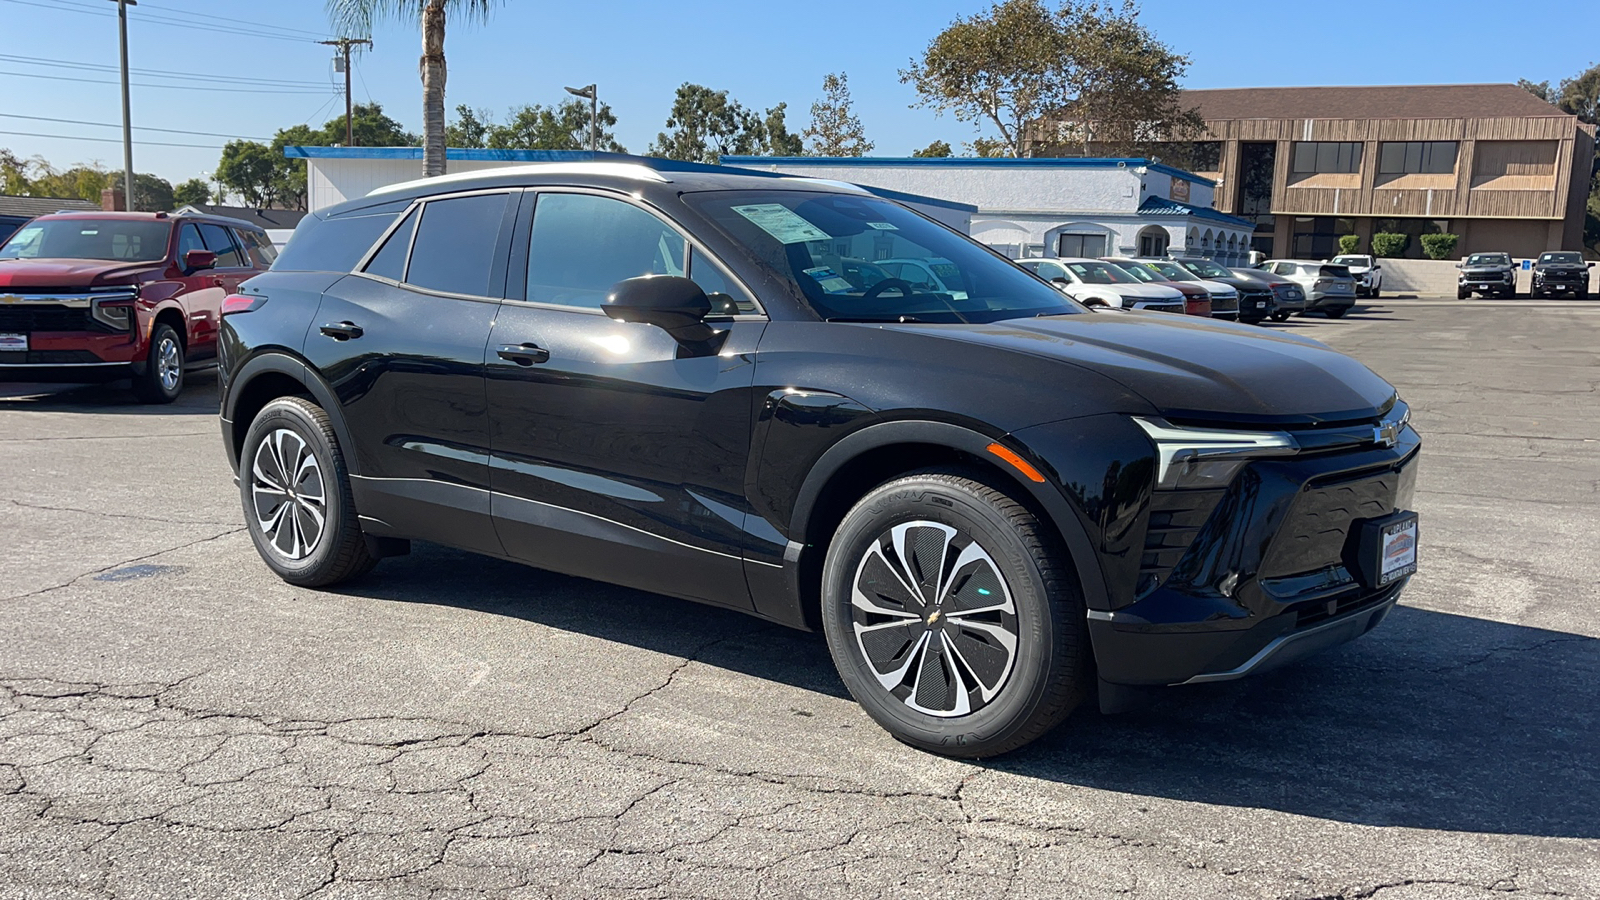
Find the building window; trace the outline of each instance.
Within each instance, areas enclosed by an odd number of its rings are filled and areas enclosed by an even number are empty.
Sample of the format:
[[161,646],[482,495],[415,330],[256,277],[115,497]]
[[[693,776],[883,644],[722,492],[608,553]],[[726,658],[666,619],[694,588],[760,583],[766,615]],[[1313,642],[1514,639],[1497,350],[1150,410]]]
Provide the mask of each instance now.
[[1163,154],[1170,154],[1170,160],[1163,159],[1178,167],[1193,172],[1219,172],[1221,168],[1222,141],[1198,141],[1196,142],[1177,142],[1169,144]]
[[1298,142],[1294,146],[1293,165],[1292,170],[1294,174],[1343,173],[1356,173],[1360,171],[1362,145],[1358,142]]
[[1139,255],[1145,257],[1161,257],[1166,255],[1169,244],[1168,236],[1164,229],[1160,231],[1150,231],[1139,236]]
[[1058,237],[1058,256],[1065,258],[1095,258],[1106,255],[1106,236],[1102,234],[1063,234]]
[[1379,174],[1449,174],[1454,173],[1459,145],[1452,141],[1414,141],[1410,142],[1387,142],[1380,145]]

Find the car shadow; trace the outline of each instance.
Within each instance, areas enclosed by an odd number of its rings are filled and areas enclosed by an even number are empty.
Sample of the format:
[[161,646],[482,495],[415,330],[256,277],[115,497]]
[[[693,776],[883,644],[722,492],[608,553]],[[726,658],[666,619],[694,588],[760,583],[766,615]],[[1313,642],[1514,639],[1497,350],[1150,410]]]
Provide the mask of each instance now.
[[182,392],[172,404],[143,404],[135,397],[127,380],[93,384],[68,384],[22,383],[0,384],[0,410],[47,412],[82,412],[123,415],[197,415],[214,416],[218,414],[218,394],[215,368],[209,368],[186,373],[186,382]]
[[[1600,639],[1401,606],[1370,636],[1269,674],[1236,682],[1163,690],[1148,710],[1103,717],[1088,704],[1054,732],[1027,748],[977,765],[1043,781],[1214,805],[1261,808],[1355,824],[1582,838],[1600,835]],[[671,655],[833,697],[847,698],[820,635],[793,631],[734,612],[538,570],[420,543],[410,556],[390,560],[342,593],[399,602],[438,604],[515,618]]]

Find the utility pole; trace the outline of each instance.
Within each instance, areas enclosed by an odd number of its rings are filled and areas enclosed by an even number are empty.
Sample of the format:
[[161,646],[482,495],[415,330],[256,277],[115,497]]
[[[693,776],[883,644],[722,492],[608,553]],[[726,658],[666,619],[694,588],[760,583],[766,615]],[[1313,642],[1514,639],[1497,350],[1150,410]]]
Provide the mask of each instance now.
[[371,39],[354,39],[341,37],[340,39],[318,42],[324,45],[334,46],[338,48],[342,54],[342,68],[345,78],[346,122],[346,139],[345,146],[354,146],[353,137],[353,122],[351,80],[351,46],[356,45],[364,45],[370,49],[372,45]]
[[581,98],[589,99],[591,103],[591,117],[589,125],[589,149],[592,153],[597,151],[597,84],[592,83],[582,88],[564,87],[568,93]]
[[127,30],[127,6],[137,5],[137,0],[114,0],[118,5],[120,50],[122,115],[123,123],[124,187],[124,208],[131,212],[134,208],[134,174],[132,158],[132,145]]

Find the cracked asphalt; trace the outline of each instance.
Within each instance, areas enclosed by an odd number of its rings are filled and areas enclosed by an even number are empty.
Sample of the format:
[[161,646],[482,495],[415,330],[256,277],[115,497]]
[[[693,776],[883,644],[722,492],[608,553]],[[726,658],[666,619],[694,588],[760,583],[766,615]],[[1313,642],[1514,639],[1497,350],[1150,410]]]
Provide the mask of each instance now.
[[1430,899],[1600,894],[1600,304],[1379,301],[1343,320],[1295,319],[1283,326],[1354,354],[1401,387],[1424,437],[1421,570],[1393,616],[1365,639],[1256,680],[1170,691],[1149,710],[1111,718],[1084,710],[1034,747],[979,764],[934,758],[892,742],[846,696],[820,639],[721,611],[423,545],[344,591],[302,591],[271,578],[249,543],[216,432],[214,379],[200,376],[174,407],[139,407],[118,387],[0,393],[0,898],[938,897]]

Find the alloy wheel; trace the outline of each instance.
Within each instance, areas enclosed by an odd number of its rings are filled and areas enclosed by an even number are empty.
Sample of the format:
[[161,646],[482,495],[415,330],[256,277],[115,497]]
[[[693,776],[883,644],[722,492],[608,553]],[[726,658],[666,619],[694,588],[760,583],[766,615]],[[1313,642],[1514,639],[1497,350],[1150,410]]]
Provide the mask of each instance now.
[[285,559],[293,561],[304,559],[314,550],[326,526],[327,493],[321,467],[306,441],[291,429],[279,428],[272,431],[258,444],[251,467],[251,497],[257,525],[273,552]]
[[943,523],[919,520],[893,526],[870,545],[856,568],[851,592],[852,622],[857,645],[879,685],[914,711],[938,717],[961,717],[983,708],[1003,690],[1014,668],[1018,642],[1017,611],[1009,588],[990,554],[970,537]]
[[158,378],[163,389],[169,392],[176,388],[182,373],[182,366],[180,348],[175,338],[168,336],[162,339],[157,347],[156,360]]

